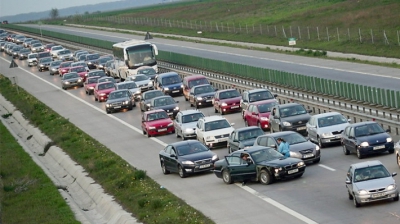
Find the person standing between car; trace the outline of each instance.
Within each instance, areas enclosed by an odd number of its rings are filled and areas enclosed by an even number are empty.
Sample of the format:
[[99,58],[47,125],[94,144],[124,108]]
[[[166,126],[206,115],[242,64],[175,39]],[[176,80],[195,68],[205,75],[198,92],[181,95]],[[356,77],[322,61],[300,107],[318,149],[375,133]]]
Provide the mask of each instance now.
[[290,156],[290,147],[288,143],[282,138],[278,138],[277,141],[278,145],[279,144],[278,148],[278,152],[279,152],[285,156],[285,158],[291,157]]

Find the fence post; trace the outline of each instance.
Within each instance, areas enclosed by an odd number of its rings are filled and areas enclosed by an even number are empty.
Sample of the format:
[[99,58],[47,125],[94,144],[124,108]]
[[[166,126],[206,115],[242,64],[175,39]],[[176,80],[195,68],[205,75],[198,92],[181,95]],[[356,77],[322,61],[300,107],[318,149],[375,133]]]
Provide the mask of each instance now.
[[326,27],[327,37],[328,41],[330,41],[329,34],[328,27]]
[[359,27],[359,38],[361,44],[362,42],[361,29]]
[[319,28],[317,26],[316,29],[317,27],[317,32],[318,40],[320,40],[319,32]]
[[373,33],[372,29],[370,29],[371,35],[372,44],[374,44]]
[[277,29],[275,24],[275,32],[276,38],[278,36],[277,33]]
[[287,38],[284,27],[282,25],[282,29],[284,37]]
[[308,39],[309,40],[310,40],[310,36],[309,27],[307,27]]
[[389,42],[387,37],[386,34],[385,29],[384,32],[385,44],[389,45]]
[[299,38],[300,40],[301,38],[301,34],[300,27],[298,25]]
[[340,42],[339,31],[338,26],[337,29],[338,42]]

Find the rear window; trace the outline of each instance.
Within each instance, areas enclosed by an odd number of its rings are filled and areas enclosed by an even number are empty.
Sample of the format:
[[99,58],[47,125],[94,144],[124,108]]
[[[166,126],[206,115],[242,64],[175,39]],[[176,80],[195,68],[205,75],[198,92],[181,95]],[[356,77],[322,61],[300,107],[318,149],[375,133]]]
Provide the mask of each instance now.
[[49,52],[42,52],[44,53],[40,53],[38,54],[38,58],[49,57],[51,56]]
[[191,88],[195,86],[206,84],[209,84],[209,81],[205,78],[199,78],[201,79],[190,80],[188,83],[188,87]]

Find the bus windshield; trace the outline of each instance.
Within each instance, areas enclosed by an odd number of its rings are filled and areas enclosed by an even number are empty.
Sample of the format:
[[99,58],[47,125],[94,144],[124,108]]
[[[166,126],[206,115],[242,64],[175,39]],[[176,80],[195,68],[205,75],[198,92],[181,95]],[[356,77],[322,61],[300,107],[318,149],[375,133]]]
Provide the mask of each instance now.
[[142,45],[138,46],[134,46],[126,49],[128,57],[128,64],[130,68],[146,65],[151,66],[152,64],[153,66],[156,61],[156,59],[151,45]]

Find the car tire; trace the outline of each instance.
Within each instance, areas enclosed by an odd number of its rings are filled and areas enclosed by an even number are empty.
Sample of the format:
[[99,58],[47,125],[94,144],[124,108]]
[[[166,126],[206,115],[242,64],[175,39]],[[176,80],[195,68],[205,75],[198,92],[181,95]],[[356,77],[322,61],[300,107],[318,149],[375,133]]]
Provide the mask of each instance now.
[[392,199],[395,201],[399,201],[399,195],[395,195],[397,196]]
[[228,170],[223,170],[222,174],[222,178],[225,184],[232,184],[233,182],[232,178]]
[[356,208],[360,207],[362,205],[357,201],[356,197],[353,196],[353,203]]
[[194,107],[193,103],[190,102],[190,107]]
[[318,147],[319,146],[321,150],[324,146],[324,145],[321,140],[319,136],[317,138]]
[[188,102],[188,98],[184,97],[186,102],[187,100]]
[[110,110],[106,110],[106,113],[109,114],[112,112]]
[[148,130],[146,133],[148,138],[153,137],[149,134]]
[[350,192],[348,192],[348,196],[349,200],[353,200],[353,195],[350,194]]
[[129,111],[133,110],[133,105],[130,105],[128,108]]
[[88,95],[90,95],[87,93],[89,92],[85,90],[85,94]]
[[345,155],[349,155],[351,153],[349,151],[345,145],[344,143],[342,146],[343,147],[343,151]]
[[392,149],[388,150],[389,155],[390,154],[393,154],[394,153],[394,149]]
[[319,158],[313,161],[313,163],[319,163],[320,161],[320,156]]
[[360,151],[357,147],[356,153],[358,158],[361,159],[364,157],[362,156]]
[[259,180],[261,184],[268,185],[272,183],[272,177],[268,171],[264,169],[265,170],[261,170],[260,173]]
[[178,165],[178,172],[180,177],[183,178],[187,177],[186,171],[183,169],[181,165]]
[[228,154],[231,154],[233,151],[231,147],[229,145],[228,150]]
[[144,129],[142,129],[143,136],[144,135],[146,135],[146,133]]
[[164,162],[161,162],[161,166],[163,174],[166,175],[166,174],[170,174],[170,171],[166,169]]

